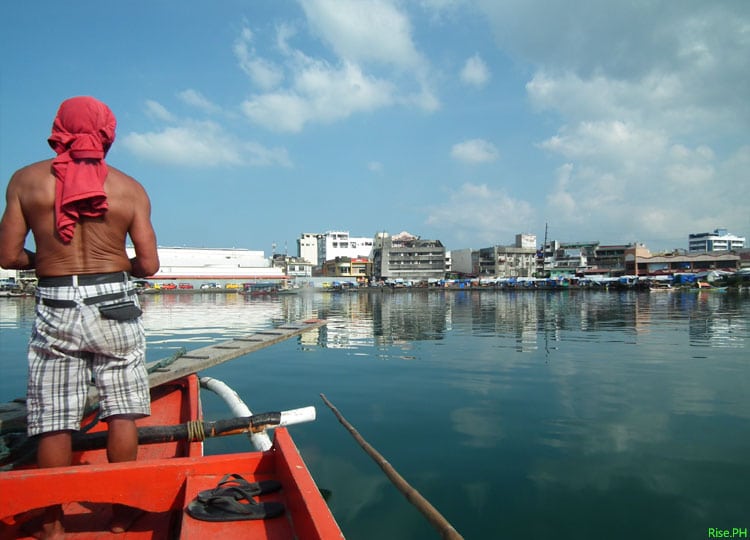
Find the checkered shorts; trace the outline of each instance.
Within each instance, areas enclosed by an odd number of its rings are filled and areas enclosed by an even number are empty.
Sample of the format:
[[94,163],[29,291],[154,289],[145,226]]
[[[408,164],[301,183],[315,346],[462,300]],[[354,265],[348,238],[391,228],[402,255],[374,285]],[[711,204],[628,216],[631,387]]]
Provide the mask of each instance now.
[[[81,286],[39,287],[37,291],[38,301],[28,354],[29,370],[27,393],[27,429],[29,436],[60,430],[78,430],[84,411],[89,385],[92,379],[99,393],[101,418],[117,415],[145,416],[150,414],[150,398],[147,372],[145,366],[145,334],[141,317],[125,322],[102,318],[97,307],[114,302],[108,301],[91,305],[84,304],[85,298],[130,291],[130,285],[126,282]],[[44,299],[75,301],[75,307],[51,307],[44,304]],[[138,303],[137,296],[130,296],[134,301]]]

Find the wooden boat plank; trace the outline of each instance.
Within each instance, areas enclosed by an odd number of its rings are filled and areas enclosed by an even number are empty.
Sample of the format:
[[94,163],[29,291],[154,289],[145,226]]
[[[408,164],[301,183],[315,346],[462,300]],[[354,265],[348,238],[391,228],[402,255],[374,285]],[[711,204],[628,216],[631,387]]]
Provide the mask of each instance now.
[[[150,373],[149,384],[152,388],[160,385],[240,357],[325,325],[325,320],[314,319],[293,323],[285,323],[283,327],[269,331],[259,331],[245,337],[230,340],[191,351],[168,365]],[[26,412],[25,404],[13,402],[0,406],[0,433],[25,430]],[[87,404],[92,405],[98,401],[97,391],[92,387],[89,391]],[[170,359],[169,358],[148,363],[146,367],[151,368]]]

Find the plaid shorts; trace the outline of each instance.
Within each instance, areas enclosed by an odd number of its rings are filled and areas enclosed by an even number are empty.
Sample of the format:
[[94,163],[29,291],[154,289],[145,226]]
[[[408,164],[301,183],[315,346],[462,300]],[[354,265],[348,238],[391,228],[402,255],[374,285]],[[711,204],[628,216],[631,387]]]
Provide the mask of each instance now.
[[[60,430],[78,430],[83,416],[89,385],[93,381],[99,393],[101,418],[118,415],[146,416],[150,414],[150,398],[148,376],[145,366],[145,334],[141,317],[123,322],[101,317],[98,306],[120,302],[110,299],[89,306],[83,299],[118,293],[127,294],[132,293],[132,287],[126,280],[121,282],[79,286],[38,287],[36,313],[28,352],[29,372],[27,394],[27,429],[29,436]],[[74,307],[45,306],[44,299],[70,304],[75,301]],[[137,295],[127,296],[138,305]]]

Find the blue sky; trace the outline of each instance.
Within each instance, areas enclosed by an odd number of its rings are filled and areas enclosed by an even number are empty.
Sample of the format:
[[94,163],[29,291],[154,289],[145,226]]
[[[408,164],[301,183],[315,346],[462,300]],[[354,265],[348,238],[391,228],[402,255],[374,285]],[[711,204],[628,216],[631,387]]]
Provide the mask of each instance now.
[[641,242],[653,250],[687,247],[687,234],[725,227],[735,234],[750,237],[750,1],[604,2],[592,0],[310,0],[301,2],[271,0],[72,2],[37,1],[6,4],[0,26],[0,173],[6,181],[23,164],[54,156],[46,142],[59,102],[74,95],[93,95],[110,105],[118,120],[118,132],[107,162],[136,177],[149,191],[160,246],[233,247],[295,254],[300,233],[347,229],[354,237],[405,231],[442,242],[450,250],[512,243],[516,233],[530,233],[562,241],[597,240],[605,244]]

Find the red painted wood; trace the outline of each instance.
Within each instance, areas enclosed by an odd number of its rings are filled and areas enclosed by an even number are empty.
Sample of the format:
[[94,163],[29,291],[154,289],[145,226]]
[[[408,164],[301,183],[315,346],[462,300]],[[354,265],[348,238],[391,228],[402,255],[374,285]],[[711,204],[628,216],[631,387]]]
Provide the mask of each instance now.
[[[103,450],[83,452],[76,459],[74,466],[49,469],[27,469],[0,473],[0,538],[24,538],[19,531],[28,511],[54,504],[64,504],[66,538],[90,540],[115,537],[108,530],[112,503],[128,504],[146,511],[128,532],[116,535],[120,540],[166,538],[195,539],[220,538],[224,540],[237,538],[319,540],[339,539],[343,536],[286,429],[276,428],[273,448],[267,452],[250,452],[202,457],[202,444],[178,442],[141,446],[137,462],[109,464]],[[194,520],[183,510],[199,491],[212,488],[228,473],[239,473],[249,481],[279,479],[283,487],[280,492],[262,496],[262,501],[281,501],[287,510],[283,517],[266,520],[211,523]],[[169,425],[201,417],[198,382],[194,375],[153,390],[152,417],[142,420],[139,425]]]

